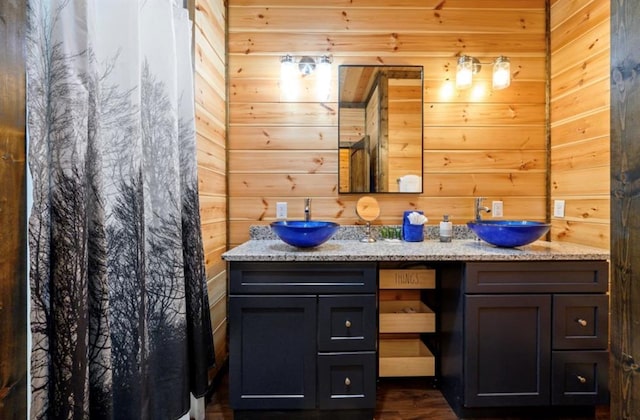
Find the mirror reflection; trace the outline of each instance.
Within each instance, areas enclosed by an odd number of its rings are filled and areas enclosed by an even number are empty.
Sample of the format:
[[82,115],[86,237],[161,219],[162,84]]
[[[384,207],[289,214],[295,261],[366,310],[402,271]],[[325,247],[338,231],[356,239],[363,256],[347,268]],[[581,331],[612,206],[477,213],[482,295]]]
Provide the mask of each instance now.
[[378,66],[340,65],[339,70],[339,193],[422,193],[423,156],[423,66]]

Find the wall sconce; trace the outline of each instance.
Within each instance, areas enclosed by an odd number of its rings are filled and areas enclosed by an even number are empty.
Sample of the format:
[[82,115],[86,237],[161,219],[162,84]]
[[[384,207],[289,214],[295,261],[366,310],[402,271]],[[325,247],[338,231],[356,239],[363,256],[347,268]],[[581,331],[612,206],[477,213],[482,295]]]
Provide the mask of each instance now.
[[477,58],[465,55],[461,55],[458,60],[457,64],[456,81],[456,89],[466,89],[472,86],[473,76],[481,70],[481,64],[493,64],[493,80],[492,85],[494,90],[504,89],[510,85],[510,60],[504,56],[497,57],[493,62],[485,63],[481,63]]
[[328,99],[330,91],[332,67],[331,66],[332,61],[330,57],[326,55],[317,57],[307,56],[296,57],[291,55],[286,55],[280,58],[281,66],[281,71],[280,75],[281,81],[281,87],[286,98],[290,100],[297,97],[299,80],[297,73],[303,77],[309,76],[315,73],[316,83],[316,95],[320,100],[324,100]]

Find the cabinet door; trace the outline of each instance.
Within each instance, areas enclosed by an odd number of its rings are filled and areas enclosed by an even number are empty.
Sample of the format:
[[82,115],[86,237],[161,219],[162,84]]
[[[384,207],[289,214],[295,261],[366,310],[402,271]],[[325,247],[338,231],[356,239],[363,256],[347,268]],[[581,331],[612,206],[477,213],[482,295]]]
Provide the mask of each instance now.
[[231,296],[229,306],[230,341],[229,346],[230,370],[229,379],[230,404],[235,409],[303,409],[316,408],[316,306],[317,298],[313,296],[273,296]]
[[550,351],[551,299],[550,295],[466,295],[465,300],[466,307],[465,332],[464,379],[465,395],[465,407],[509,406],[525,406],[548,405],[550,401]]

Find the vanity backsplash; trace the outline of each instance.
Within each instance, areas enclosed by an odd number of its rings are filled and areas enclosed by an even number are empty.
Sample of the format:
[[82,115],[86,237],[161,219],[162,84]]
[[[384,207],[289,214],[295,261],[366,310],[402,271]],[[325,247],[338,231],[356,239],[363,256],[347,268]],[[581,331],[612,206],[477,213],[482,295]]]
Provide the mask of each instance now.
[[[349,225],[347,226],[340,226],[339,231],[329,240],[358,240],[366,235],[364,225]],[[278,238],[268,225],[253,225],[249,227],[250,239],[257,240],[276,240]],[[371,225],[372,237],[381,239],[393,230],[401,231],[401,225]],[[475,234],[465,225],[453,225],[453,239],[476,239]],[[439,226],[435,225],[424,225],[424,240],[435,240],[439,239]]]

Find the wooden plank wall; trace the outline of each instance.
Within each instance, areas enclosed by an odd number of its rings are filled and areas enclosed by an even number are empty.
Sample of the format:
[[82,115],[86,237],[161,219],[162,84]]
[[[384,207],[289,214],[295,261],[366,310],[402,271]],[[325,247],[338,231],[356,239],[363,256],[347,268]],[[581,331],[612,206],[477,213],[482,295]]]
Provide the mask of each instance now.
[[552,217],[551,240],[565,241],[608,248],[610,243],[610,184],[609,180],[610,168],[610,94],[610,0],[556,0],[551,7],[551,78],[550,111],[551,137],[551,206],[554,200],[565,200],[565,218]]
[[[230,245],[236,245],[248,239],[248,227],[253,224],[267,223],[274,219],[276,201],[287,201],[290,219],[303,216],[303,197],[313,197],[313,218],[356,224],[355,203],[360,195],[338,195],[337,104],[337,71],[339,64],[390,64],[423,65],[425,70],[424,103],[424,194],[377,195],[381,205],[381,217],[377,223],[399,223],[403,210],[415,208],[424,210],[431,223],[437,223],[446,212],[456,224],[465,222],[473,217],[473,196],[484,196],[491,200],[503,200],[505,217],[544,220],[547,212],[546,75],[546,0],[538,0],[344,0],[229,0],[229,90],[228,160]],[[279,88],[279,57],[285,54],[330,55],[333,59],[333,84],[328,102],[314,100],[314,75],[301,79],[301,97],[295,103],[282,100]],[[452,87],[457,56],[463,53],[476,56],[485,63],[503,54],[511,58],[513,82],[510,88],[495,92],[490,89],[491,66],[486,64],[478,76],[473,89],[457,92]]]
[[610,382],[611,396],[611,419],[637,419],[640,412],[640,370],[638,366],[640,359],[640,335],[637,328],[640,323],[640,203],[638,199],[638,186],[640,182],[640,122],[640,94],[640,81],[637,76],[637,70],[640,63],[640,9],[635,1],[611,1],[611,66],[612,71],[611,94],[611,206],[612,210],[611,227],[611,341],[611,378]]
[[23,419],[27,417],[27,313],[25,309],[27,305],[26,244],[27,239],[26,230],[26,103],[25,56],[26,0],[0,1],[0,225],[2,230],[0,244],[0,419]]
[[220,256],[227,248],[226,123],[226,7],[223,0],[195,0],[195,26],[194,30],[195,56],[196,117],[199,189],[208,288],[215,348],[217,368],[210,374],[215,375],[227,356],[227,320],[226,313],[227,289],[226,266]]

